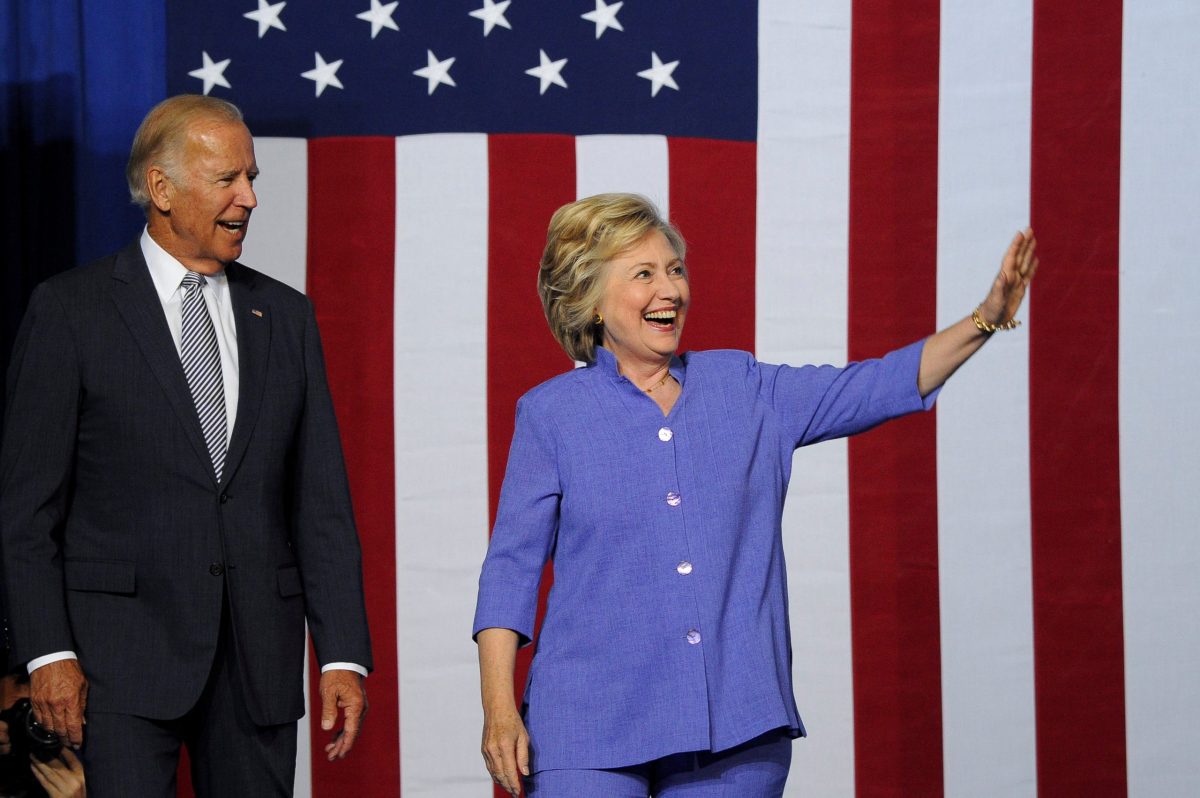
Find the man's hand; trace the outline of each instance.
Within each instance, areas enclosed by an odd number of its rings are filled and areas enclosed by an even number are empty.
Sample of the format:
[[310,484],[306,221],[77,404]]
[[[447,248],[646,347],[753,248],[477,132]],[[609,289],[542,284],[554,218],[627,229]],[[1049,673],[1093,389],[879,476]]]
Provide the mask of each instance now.
[[321,726],[324,731],[331,731],[336,724],[339,707],[344,711],[344,725],[324,748],[329,761],[344,758],[351,750],[358,736],[368,708],[363,679],[359,674],[349,670],[334,669],[322,673],[319,688],[322,704]]
[[88,687],[87,681],[77,660],[69,659],[49,663],[34,670],[30,675],[31,701],[36,719],[46,730],[58,735],[65,746],[79,748],[83,741],[83,729]]

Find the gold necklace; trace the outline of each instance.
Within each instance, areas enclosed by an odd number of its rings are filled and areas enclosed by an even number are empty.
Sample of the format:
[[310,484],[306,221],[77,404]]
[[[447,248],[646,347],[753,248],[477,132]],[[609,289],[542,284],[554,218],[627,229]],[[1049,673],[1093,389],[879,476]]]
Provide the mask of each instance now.
[[663,385],[669,379],[671,375],[669,369],[661,380],[660,380],[654,385],[648,388],[642,389],[645,393],[650,394],[655,390]]

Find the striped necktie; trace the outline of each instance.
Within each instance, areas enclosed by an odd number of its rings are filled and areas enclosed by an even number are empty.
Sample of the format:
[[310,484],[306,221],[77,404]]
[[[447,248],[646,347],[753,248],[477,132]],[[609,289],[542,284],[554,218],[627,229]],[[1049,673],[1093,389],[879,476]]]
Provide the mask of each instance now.
[[204,439],[210,454],[217,481],[220,482],[227,448],[227,420],[223,381],[218,343],[213,325],[201,291],[206,279],[198,273],[189,271],[183,279],[182,321],[180,355],[185,376],[197,410]]

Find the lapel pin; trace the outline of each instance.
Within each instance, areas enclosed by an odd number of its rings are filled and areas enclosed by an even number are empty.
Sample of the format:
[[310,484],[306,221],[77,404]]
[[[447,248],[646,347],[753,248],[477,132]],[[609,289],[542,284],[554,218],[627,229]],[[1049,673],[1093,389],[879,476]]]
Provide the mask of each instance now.
[[252,309],[251,312],[256,316],[261,318],[263,317],[263,313],[261,310],[257,309]]

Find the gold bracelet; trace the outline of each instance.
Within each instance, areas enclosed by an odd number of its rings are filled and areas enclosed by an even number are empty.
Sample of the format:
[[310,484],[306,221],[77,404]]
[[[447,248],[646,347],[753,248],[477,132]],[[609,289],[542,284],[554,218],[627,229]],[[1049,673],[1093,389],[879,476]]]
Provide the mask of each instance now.
[[985,321],[982,317],[980,311],[980,305],[973,312],[971,318],[976,327],[982,332],[986,334],[990,334],[999,331],[1004,331],[1013,330],[1022,323],[1014,317],[1000,324],[992,324]]

